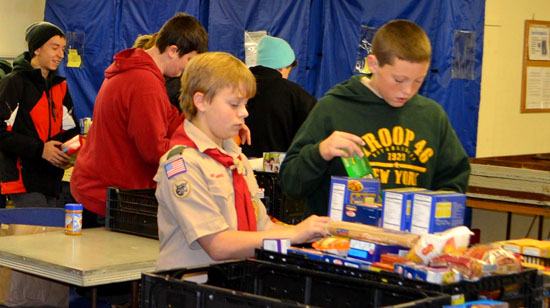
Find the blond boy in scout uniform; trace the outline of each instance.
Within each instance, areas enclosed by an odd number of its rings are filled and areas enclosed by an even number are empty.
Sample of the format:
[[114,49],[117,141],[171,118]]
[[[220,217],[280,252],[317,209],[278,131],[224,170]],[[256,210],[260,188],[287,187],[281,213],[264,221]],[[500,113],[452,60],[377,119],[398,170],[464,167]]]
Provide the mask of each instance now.
[[171,140],[171,149],[162,157],[155,179],[157,186],[159,236],[161,244],[157,265],[157,270],[164,270],[202,264],[207,264],[229,259],[251,257],[255,248],[261,247],[264,238],[289,238],[293,244],[313,241],[326,235],[326,225],[330,219],[313,215],[296,226],[285,226],[273,224],[268,217],[264,206],[258,197],[259,189],[248,161],[232,138],[244,126],[244,118],[248,116],[246,106],[247,100],[255,95],[256,85],[254,77],[241,61],[227,53],[212,52],[196,56],[189,63],[182,78],[181,107],[187,118],[174,134]]

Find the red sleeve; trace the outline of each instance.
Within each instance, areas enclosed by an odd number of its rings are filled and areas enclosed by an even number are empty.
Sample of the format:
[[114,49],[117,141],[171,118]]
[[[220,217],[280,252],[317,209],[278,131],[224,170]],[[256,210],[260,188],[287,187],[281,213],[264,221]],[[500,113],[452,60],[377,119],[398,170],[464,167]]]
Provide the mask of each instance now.
[[153,164],[158,164],[161,156],[169,149],[170,139],[169,131],[174,121],[174,108],[170,103],[164,89],[147,93],[132,102],[132,106],[129,111],[128,126],[128,135],[134,142],[139,154],[144,161]]

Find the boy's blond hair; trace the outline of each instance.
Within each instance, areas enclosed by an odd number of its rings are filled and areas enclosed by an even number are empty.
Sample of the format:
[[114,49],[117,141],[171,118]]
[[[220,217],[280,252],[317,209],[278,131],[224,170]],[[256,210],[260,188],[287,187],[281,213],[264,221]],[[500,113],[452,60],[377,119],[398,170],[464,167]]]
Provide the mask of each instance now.
[[208,52],[196,56],[191,59],[187,65],[182,76],[181,81],[180,107],[188,119],[192,119],[196,115],[197,111],[193,101],[193,97],[196,92],[200,92],[204,93],[206,101],[210,102],[216,93],[221,90],[228,87],[236,91],[239,97],[250,98],[254,96],[256,92],[256,82],[255,78],[245,64],[235,57],[228,53],[222,52]]
[[386,64],[393,64],[395,58],[415,63],[426,62],[431,62],[431,46],[430,41],[423,29],[413,22],[406,20],[393,20],[382,26],[376,33],[373,39],[372,48],[372,54],[375,55],[380,67]]
[[157,33],[153,34],[154,35],[149,34],[141,35],[137,37],[132,47],[133,48],[148,49],[154,46]]

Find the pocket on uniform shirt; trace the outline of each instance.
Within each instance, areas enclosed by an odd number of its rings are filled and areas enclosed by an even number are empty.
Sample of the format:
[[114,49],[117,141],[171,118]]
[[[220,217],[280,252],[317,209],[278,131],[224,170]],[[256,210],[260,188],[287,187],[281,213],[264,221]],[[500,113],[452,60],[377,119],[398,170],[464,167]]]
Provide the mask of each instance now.
[[228,182],[227,179],[221,179],[217,178],[215,179],[208,179],[208,185],[210,193],[216,198],[224,199],[225,200],[229,200],[234,191],[234,189],[232,185],[228,184],[233,182]]

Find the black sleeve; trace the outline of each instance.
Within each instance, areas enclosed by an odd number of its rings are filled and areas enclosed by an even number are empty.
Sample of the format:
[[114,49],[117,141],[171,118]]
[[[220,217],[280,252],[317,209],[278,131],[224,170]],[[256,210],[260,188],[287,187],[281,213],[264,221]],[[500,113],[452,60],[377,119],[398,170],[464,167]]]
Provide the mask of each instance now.
[[38,138],[26,135],[8,130],[8,126],[7,122],[14,113],[18,111],[19,104],[24,90],[24,84],[21,75],[15,72],[3,78],[0,82],[0,149],[4,152],[13,155],[34,158],[41,157],[43,149],[43,142]]

